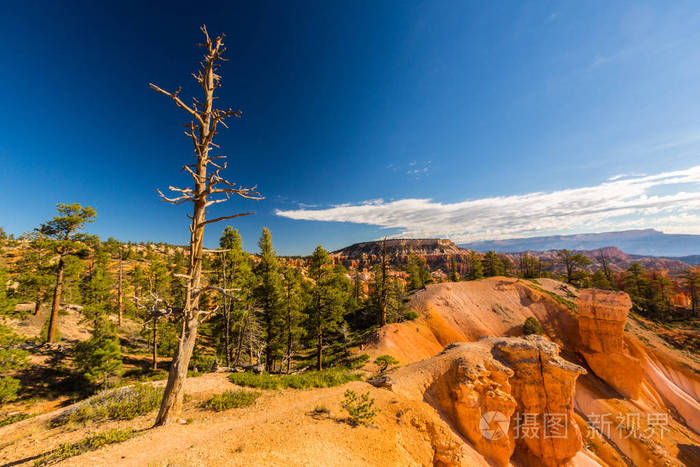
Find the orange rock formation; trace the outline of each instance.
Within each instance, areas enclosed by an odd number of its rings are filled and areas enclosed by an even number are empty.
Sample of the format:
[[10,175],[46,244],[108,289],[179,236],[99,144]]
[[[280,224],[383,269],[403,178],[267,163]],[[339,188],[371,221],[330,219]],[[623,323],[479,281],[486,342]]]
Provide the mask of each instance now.
[[[411,399],[425,400],[443,414],[478,451],[498,466],[507,466],[514,452],[524,465],[541,466],[566,466],[582,447],[581,436],[578,426],[574,423],[573,398],[577,376],[586,373],[584,369],[561,358],[558,346],[541,336],[529,336],[525,338],[486,338],[475,342],[449,345],[438,356],[403,367],[382,378],[377,383]],[[559,414],[557,433],[552,433],[551,414]],[[524,433],[522,423],[526,416],[531,422],[528,433]]]
[[624,328],[628,313],[632,305],[630,298],[626,293],[591,289],[580,290],[577,304],[579,313],[578,318],[580,341],[581,346],[579,350],[594,373],[622,394],[631,399],[639,399],[644,373],[643,367],[639,359],[633,357],[626,351],[624,343]]

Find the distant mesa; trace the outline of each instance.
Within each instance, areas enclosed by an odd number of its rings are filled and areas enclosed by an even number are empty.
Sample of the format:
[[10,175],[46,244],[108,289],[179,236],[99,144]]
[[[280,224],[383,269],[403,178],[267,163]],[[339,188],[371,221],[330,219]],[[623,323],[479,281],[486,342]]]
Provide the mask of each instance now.
[[[669,238],[688,237],[697,242],[697,250],[691,250],[693,243],[689,242],[684,251],[694,251],[700,254],[700,235],[669,235],[653,230],[614,232],[603,234],[587,234],[567,236],[541,237],[528,239],[501,240],[459,245],[448,239],[385,239],[386,253],[392,265],[399,267],[407,263],[411,254],[423,258],[431,269],[445,272],[449,270],[451,258],[455,258],[459,273],[463,273],[472,251],[482,253],[494,251],[516,263],[519,257],[526,252],[546,265],[549,271],[562,273],[563,268],[556,252],[564,248],[581,253],[590,259],[591,263],[587,268],[591,272],[601,268],[601,258],[604,257],[608,267],[614,271],[623,271],[633,263],[639,263],[645,268],[669,271],[672,275],[680,274],[693,265],[700,263],[700,255],[671,257],[634,253],[618,245],[629,245],[634,250],[634,239],[660,238],[669,245]],[[336,261],[352,268],[366,267],[377,262],[382,250],[382,240],[357,243],[333,252]],[[593,244],[595,248],[579,248]],[[674,240],[682,243],[686,240]]]
[[459,246],[481,252],[492,250],[505,253],[567,249],[572,250],[593,250],[610,246],[614,246],[629,254],[636,255],[669,257],[693,264],[697,264],[700,260],[700,235],[684,234],[668,234],[652,229],[568,235],[561,235],[481,241],[462,244]]

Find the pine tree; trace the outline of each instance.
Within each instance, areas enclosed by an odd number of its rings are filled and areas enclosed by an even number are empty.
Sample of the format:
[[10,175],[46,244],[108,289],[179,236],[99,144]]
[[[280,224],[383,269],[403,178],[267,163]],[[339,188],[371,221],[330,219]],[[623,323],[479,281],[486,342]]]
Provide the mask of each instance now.
[[238,363],[241,348],[243,347],[248,314],[253,307],[252,300],[252,291],[255,279],[252,271],[250,256],[243,250],[241,237],[237,230],[227,225],[220,238],[219,245],[224,252],[214,263],[213,267],[217,272],[219,285],[225,289],[234,289],[235,300],[225,296],[221,297],[223,307],[219,322],[223,337],[222,349],[226,366]]
[[280,271],[276,253],[272,245],[271,234],[267,228],[263,228],[261,237],[258,243],[260,250],[260,260],[255,269],[258,282],[255,292],[256,301],[261,311],[261,321],[263,328],[263,336],[265,344],[265,368],[268,372],[272,370],[275,359],[281,355],[282,346],[281,337],[282,320],[281,305],[282,292]]
[[469,280],[475,280],[479,279],[483,277],[483,267],[481,259],[479,256],[479,254],[474,251],[470,251],[468,262],[468,274],[467,276]]
[[10,290],[8,286],[9,276],[7,272],[4,268],[0,266],[0,315],[5,314],[10,314],[14,312],[17,300],[10,297]]
[[303,332],[302,324],[303,316],[302,310],[304,305],[304,301],[301,272],[295,267],[285,267],[283,274],[283,338],[285,345],[286,374],[290,372],[292,358]]
[[689,296],[692,316],[697,318],[700,311],[699,300],[700,302],[700,270],[696,269],[690,269],[685,271],[681,277],[684,280],[683,287],[684,292]]
[[37,242],[37,237],[33,236],[30,241],[29,247],[24,253],[16,266],[18,287],[15,292],[18,299],[35,303],[34,308],[34,316],[39,316],[42,303],[49,297],[51,289],[53,288],[56,275],[56,265],[50,263],[52,255],[50,251],[42,247],[41,241]]
[[495,251],[490,251],[485,254],[483,262],[483,273],[485,277],[501,276],[505,275],[505,267],[501,259]]
[[111,301],[112,277],[107,268],[109,257],[107,251],[101,250],[96,253],[95,258],[95,263],[83,286],[83,302],[84,306],[83,313],[90,318],[94,318],[101,315],[105,316],[111,312],[113,308]]
[[559,258],[565,268],[566,274],[566,279],[569,284],[573,284],[574,282],[579,281],[582,277],[580,270],[591,263],[587,257],[579,253],[573,253],[567,249],[564,249],[557,252]]
[[450,281],[455,282],[459,281],[459,274],[457,269],[457,265],[455,256],[454,255],[450,257],[450,266],[449,277]]
[[0,404],[4,404],[16,399],[18,391],[21,388],[19,379],[9,376],[12,371],[21,369],[29,365],[28,357],[29,353],[18,348],[24,339],[19,336],[10,328],[0,324]]
[[98,386],[102,386],[111,378],[121,376],[122,362],[119,340],[116,334],[115,326],[105,316],[98,316],[93,323],[92,335],[90,339],[79,343],[75,347],[75,361],[79,371],[92,383]]
[[56,279],[51,314],[49,320],[47,342],[54,342],[55,338],[65,270],[65,262],[67,257],[78,255],[86,251],[85,236],[79,233],[86,224],[94,221],[96,214],[95,210],[88,206],[84,207],[79,204],[58,204],[58,215],[37,229],[39,233],[45,237],[45,244],[57,254],[59,258],[56,270]]
[[604,271],[602,270],[598,270],[591,276],[591,285],[595,288],[604,290],[608,290],[613,289]]
[[418,256],[412,253],[409,257],[406,270],[409,276],[408,285],[409,290],[413,290],[426,287],[424,286],[430,281],[431,277],[424,258]]
[[342,271],[333,267],[328,252],[319,244],[312,254],[309,263],[309,277],[313,280],[313,285],[308,310],[308,333],[315,342],[316,347],[317,367],[319,371],[323,369],[323,352],[329,337],[339,330],[339,326],[343,319],[344,305],[347,301],[347,296],[350,291],[350,283]]

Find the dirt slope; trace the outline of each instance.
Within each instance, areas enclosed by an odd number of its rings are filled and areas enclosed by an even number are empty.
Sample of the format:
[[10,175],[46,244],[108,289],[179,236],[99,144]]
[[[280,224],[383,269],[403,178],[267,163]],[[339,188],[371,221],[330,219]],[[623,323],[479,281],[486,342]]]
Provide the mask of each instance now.
[[[77,429],[58,428],[47,430],[44,425],[55,413],[20,422],[0,429],[0,462],[15,465],[30,465],[38,455],[56,448],[60,443],[79,440],[91,433],[117,427],[129,427],[144,431],[131,440],[67,460],[62,465],[126,466],[215,465],[432,465],[443,457],[451,465],[488,466],[483,457],[457,435],[440,416],[425,403],[414,401],[363,382],[354,382],[338,388],[307,390],[265,391],[254,407],[231,410],[216,414],[197,407],[200,402],[210,395],[237,387],[228,382],[224,374],[211,374],[187,380],[186,392],[191,397],[183,415],[190,423],[149,430],[154,418],[153,414],[127,422],[113,422]],[[370,392],[381,411],[372,427],[352,427],[342,420],[345,415],[340,405],[345,389],[352,389],[359,393]],[[329,416],[314,416],[313,409],[323,404],[331,411]]]
[[[445,345],[455,342],[473,342],[484,336],[517,336],[522,334],[522,325],[527,317],[535,317],[542,325],[547,336],[562,347],[562,355],[570,361],[589,369],[588,374],[579,378],[574,396],[577,412],[583,426],[582,432],[591,435],[583,440],[601,456],[607,465],[700,465],[700,368],[696,357],[673,348],[649,330],[635,317],[627,317],[621,348],[641,365],[641,387],[637,398],[632,400],[624,396],[593,372],[583,357],[578,315],[575,304],[577,292],[564,284],[550,279],[527,281],[508,278],[491,278],[478,281],[436,284],[416,294],[408,305],[420,315],[415,321],[392,324],[381,329],[365,350],[373,356],[388,353],[398,358],[402,364],[423,360],[439,353]],[[601,418],[608,424],[605,437],[596,436],[588,425],[600,423]],[[650,425],[649,420],[664,419],[664,430]],[[601,338],[609,335],[602,321]],[[649,435],[646,439],[638,434],[646,431]],[[629,308],[622,308],[623,320]],[[607,373],[615,374],[615,368],[611,367]]]

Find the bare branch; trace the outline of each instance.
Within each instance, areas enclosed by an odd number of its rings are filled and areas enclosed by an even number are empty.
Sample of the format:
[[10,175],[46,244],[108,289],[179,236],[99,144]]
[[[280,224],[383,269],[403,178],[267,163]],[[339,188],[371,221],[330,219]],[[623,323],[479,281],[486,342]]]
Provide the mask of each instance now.
[[164,202],[168,202],[173,204],[178,205],[186,201],[194,201],[193,197],[189,194],[183,194],[182,196],[174,198],[170,198],[166,196],[158,189],[156,189],[157,192]]
[[238,214],[230,216],[224,216],[209,220],[206,221],[201,224],[198,225],[203,226],[204,226],[208,224],[218,222],[224,220],[231,219],[244,216],[256,214],[253,212],[248,212],[246,213]]
[[174,92],[169,92],[164,90],[156,85],[149,83],[149,85],[152,89],[165,95],[173,99],[177,106],[185,110],[198,120],[201,125],[204,125],[204,122],[200,114],[185,104],[178,96],[181,91],[181,86]]

